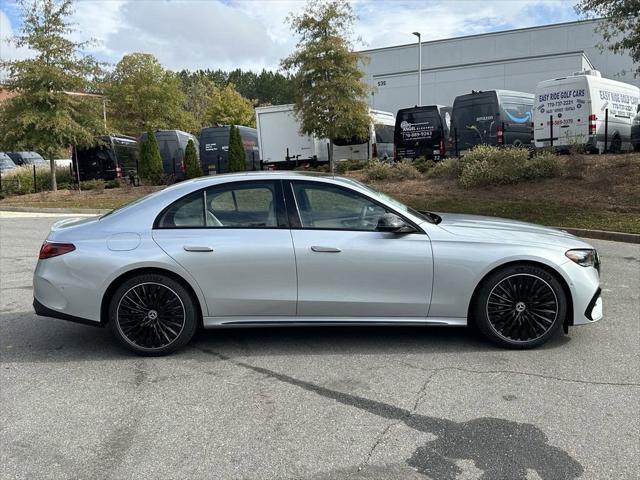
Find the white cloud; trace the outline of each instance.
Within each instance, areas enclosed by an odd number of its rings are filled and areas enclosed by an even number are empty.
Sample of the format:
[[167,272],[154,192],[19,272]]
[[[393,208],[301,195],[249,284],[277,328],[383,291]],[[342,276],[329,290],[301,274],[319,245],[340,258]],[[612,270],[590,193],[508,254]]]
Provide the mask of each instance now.
[[[4,11],[0,10],[0,60],[14,60],[23,59],[29,57],[32,53],[26,48],[16,46],[13,42],[14,32],[8,16]],[[7,73],[2,69],[0,67],[0,82],[4,81]]]
[[[168,68],[179,69],[219,68],[230,69],[238,67],[246,69],[277,68],[280,60],[293,50],[297,41],[285,19],[290,11],[299,12],[306,4],[299,0],[78,0],[74,17],[77,29],[72,38],[79,40],[94,39],[98,42],[87,49],[99,58],[115,64],[123,54],[138,51],[152,53]],[[519,1],[497,0],[433,0],[429,1],[399,0],[352,0],[359,18],[353,34],[362,38],[361,48],[373,48],[414,42],[413,31],[421,31],[423,40],[429,40],[575,19],[570,2],[559,0],[523,0]],[[0,37],[4,38],[12,28],[7,15],[0,10]],[[1,44],[7,58],[25,53],[7,49]]]

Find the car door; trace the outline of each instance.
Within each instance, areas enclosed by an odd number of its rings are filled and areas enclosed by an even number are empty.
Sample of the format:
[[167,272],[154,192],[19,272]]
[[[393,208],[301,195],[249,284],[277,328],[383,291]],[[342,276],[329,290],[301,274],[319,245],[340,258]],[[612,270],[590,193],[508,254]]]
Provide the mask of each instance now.
[[274,316],[272,317],[295,316],[297,287],[294,251],[287,222],[280,181],[253,180],[228,183],[207,188],[182,198],[165,209],[157,219],[152,236],[159,246],[195,278],[204,294],[210,316],[227,317]]
[[316,181],[291,181],[287,191],[288,205],[296,207],[291,230],[296,257],[298,280],[298,317],[369,317],[423,318],[427,316],[432,288],[433,265],[430,241],[425,233],[416,229],[415,233],[398,234],[376,231],[378,218],[385,213],[394,213],[388,208],[354,190],[331,183]]

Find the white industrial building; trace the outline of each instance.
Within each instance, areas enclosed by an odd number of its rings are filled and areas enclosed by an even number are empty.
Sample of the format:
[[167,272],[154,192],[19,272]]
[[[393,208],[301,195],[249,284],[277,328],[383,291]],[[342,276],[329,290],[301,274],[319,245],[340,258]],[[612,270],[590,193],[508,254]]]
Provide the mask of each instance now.
[[[598,69],[604,78],[610,78],[640,86],[640,78],[633,78],[634,66],[630,55],[616,55],[609,51],[602,51],[596,46],[602,37],[594,31],[598,20],[588,20],[468,36],[422,43],[422,105],[436,104],[451,105],[456,96],[476,90],[506,89],[533,93],[539,81],[565,76],[581,70]],[[368,50],[361,52],[370,59],[363,66],[366,82],[374,88],[369,101],[372,108],[394,112],[401,108],[413,106],[418,103],[418,44],[417,43]]]

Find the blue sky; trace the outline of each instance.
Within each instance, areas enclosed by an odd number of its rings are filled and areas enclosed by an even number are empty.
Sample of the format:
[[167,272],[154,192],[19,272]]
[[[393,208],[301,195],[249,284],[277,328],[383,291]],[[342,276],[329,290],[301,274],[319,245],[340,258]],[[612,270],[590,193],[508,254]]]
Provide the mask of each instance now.
[[[277,68],[279,61],[293,49],[295,41],[285,21],[288,12],[302,10],[305,2],[294,0],[77,0],[74,19],[77,29],[74,36],[79,39],[95,38],[96,42],[90,52],[100,59],[114,64],[126,53],[141,51],[152,53],[167,67],[174,69],[191,68]],[[354,28],[354,37],[360,37],[359,50],[413,42],[412,31],[420,31],[424,41],[502,30],[569,21],[578,19],[571,0],[353,0],[352,4],[359,18]],[[0,0],[0,58],[7,59],[29,55],[6,43],[6,38],[20,29],[19,9],[14,0]]]

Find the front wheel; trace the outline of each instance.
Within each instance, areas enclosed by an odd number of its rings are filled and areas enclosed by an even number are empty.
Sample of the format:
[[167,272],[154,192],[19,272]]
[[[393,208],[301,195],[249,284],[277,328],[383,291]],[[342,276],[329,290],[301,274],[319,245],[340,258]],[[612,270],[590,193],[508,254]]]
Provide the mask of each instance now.
[[180,283],[167,276],[155,274],[143,274],[125,281],[115,292],[109,304],[109,325],[116,338],[128,349],[140,355],[157,356],[169,354],[187,344],[194,335],[197,325],[197,310],[192,296]]
[[512,265],[495,272],[483,281],[473,307],[473,312],[476,323],[481,332],[499,346],[516,349],[534,348],[543,344],[555,334],[563,323],[567,312],[567,299],[563,289],[558,280],[545,269],[530,265]]

